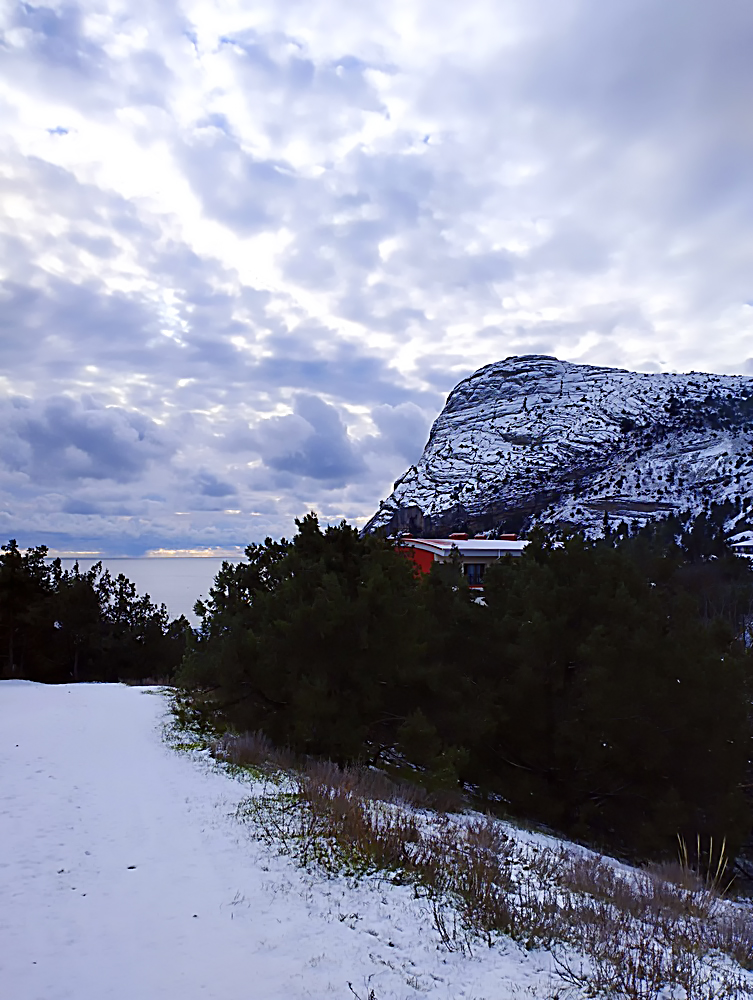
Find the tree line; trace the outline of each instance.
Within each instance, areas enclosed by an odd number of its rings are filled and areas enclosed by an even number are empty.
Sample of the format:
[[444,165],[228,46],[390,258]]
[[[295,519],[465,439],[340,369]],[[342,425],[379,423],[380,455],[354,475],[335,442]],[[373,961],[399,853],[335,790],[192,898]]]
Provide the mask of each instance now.
[[49,560],[46,546],[36,546],[22,552],[14,539],[0,548],[0,676],[48,682],[141,680],[172,677],[181,661],[191,629],[185,617],[170,621],[166,606],[153,604],[148,595],[139,596],[134,584],[122,574],[114,576],[98,562],[87,570],[63,568],[60,559]]
[[732,554],[723,537],[724,509],[718,508],[698,517],[674,517],[635,531],[624,525],[597,541],[580,536],[534,533],[523,556],[500,560],[486,571],[483,602],[468,588],[457,561],[437,565],[423,576],[390,540],[343,524],[322,529],[313,513],[298,522],[294,538],[248,545],[243,563],[224,563],[205,602],[197,602],[198,630],[138,593],[132,582],[101,567],[65,569],[41,546],[21,551],[13,540],[0,548],[0,675],[43,681],[171,679],[184,690],[201,717],[214,726],[263,731],[272,741],[302,754],[373,765],[438,790],[462,787],[478,801],[591,843],[643,857],[673,851],[678,833],[688,842],[726,837],[732,851],[749,840],[751,823],[751,630],[753,575],[748,561]]
[[480,801],[592,843],[644,857],[674,850],[678,833],[688,841],[726,836],[732,851],[748,840],[750,828],[750,618],[753,605],[753,579],[748,562],[731,553],[724,540],[721,516],[709,516],[674,518],[634,531],[624,525],[601,540],[535,533],[521,558],[501,559],[486,572],[483,603],[465,584],[457,562],[437,565],[423,577],[389,540],[342,525],[322,529],[313,513],[298,522],[295,538],[248,546],[244,563],[224,563],[207,600],[196,605],[201,621],[176,678],[198,707],[214,724],[263,733],[301,753],[370,764],[413,777],[434,788],[464,787]]

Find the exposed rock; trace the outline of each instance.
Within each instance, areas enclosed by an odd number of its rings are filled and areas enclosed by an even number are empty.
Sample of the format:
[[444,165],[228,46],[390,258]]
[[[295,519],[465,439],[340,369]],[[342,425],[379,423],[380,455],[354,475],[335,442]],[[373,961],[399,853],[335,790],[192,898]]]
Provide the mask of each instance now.
[[394,490],[365,529],[407,530],[434,538],[452,531],[522,530],[536,523],[570,523],[598,534],[606,516],[611,520],[641,521],[671,511],[701,510],[711,502],[732,501],[741,512],[753,498],[753,377],[706,374],[647,374],[567,363],[548,356],[526,355],[486,366],[458,384],[433,426],[420,461],[397,480]]

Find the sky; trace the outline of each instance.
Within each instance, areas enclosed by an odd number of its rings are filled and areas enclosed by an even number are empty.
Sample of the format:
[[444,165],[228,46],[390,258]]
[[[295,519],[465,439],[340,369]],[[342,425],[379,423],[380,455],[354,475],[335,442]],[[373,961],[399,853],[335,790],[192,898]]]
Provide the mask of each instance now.
[[517,354],[543,353],[571,361],[635,369],[753,374],[753,7],[748,0],[381,0],[368,4],[313,0],[101,0],[37,5],[9,0],[0,10],[0,538],[70,551],[128,554],[180,550],[218,551],[294,532],[294,519],[314,509],[324,522],[365,523],[407,467],[418,460],[432,423],[456,382],[483,365]]

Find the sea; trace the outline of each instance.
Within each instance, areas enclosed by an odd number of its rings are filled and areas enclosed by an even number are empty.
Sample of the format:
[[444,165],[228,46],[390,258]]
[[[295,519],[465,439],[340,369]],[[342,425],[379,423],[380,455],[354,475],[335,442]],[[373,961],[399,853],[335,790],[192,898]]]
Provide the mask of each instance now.
[[211,586],[224,561],[234,562],[239,560],[216,557],[103,557],[98,558],[66,557],[61,558],[62,567],[70,569],[77,561],[81,570],[86,570],[99,561],[114,577],[121,573],[135,584],[139,595],[148,594],[153,603],[166,605],[171,618],[175,618],[183,614],[195,626],[199,621],[193,610],[196,601],[207,596]]

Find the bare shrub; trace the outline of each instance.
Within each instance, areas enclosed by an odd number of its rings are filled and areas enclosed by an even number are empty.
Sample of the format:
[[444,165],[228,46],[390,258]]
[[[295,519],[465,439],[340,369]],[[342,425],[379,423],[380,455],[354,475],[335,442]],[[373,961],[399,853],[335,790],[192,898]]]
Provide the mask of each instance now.
[[403,876],[412,878],[417,863],[411,847],[421,840],[415,813],[394,808],[388,803],[362,798],[350,783],[348,774],[333,766],[329,773],[322,767],[294,776],[292,791],[266,787],[262,795],[250,799],[240,807],[241,818],[254,820],[257,832],[267,843],[278,843],[286,853],[292,853],[304,867],[316,863],[331,873],[342,870],[358,876],[381,871],[394,872],[398,881]]
[[753,971],[753,921],[749,913],[736,910],[727,910],[718,918],[709,930],[711,947],[717,949],[724,954],[728,955],[744,969]]
[[431,906],[433,922],[443,946],[449,952],[459,951],[463,955],[472,956],[472,950],[470,936],[467,927],[459,920],[457,911],[441,899],[434,896],[431,900]]
[[428,808],[432,802],[431,794],[420,786],[404,782],[395,782],[383,772],[373,768],[347,766],[343,768],[329,761],[310,760],[303,765],[302,772],[310,782],[322,786],[328,786],[370,800],[399,803],[416,808]]
[[579,855],[562,851],[560,855],[560,863],[556,871],[556,879],[559,884],[571,891],[584,893],[597,898],[614,900],[625,892],[632,899],[631,887],[624,884],[624,879],[619,877],[614,867],[595,855]]
[[399,803],[409,807],[444,812],[459,808],[463,803],[462,794],[443,791],[431,792],[417,783],[392,779],[384,772],[374,767],[360,766],[341,767],[330,761],[296,755],[290,748],[277,748],[262,730],[240,734],[228,732],[211,741],[209,748],[215,758],[233,765],[269,775],[277,772],[306,774],[312,781],[342,787],[364,798]]
[[743,1000],[753,995],[750,983],[740,973],[718,961],[710,961],[690,950],[675,946],[668,947],[650,936],[640,925],[624,926],[622,934],[605,936],[599,948],[584,948],[585,959],[577,963],[560,951],[554,955],[557,973],[564,982],[583,991],[587,996],[616,1000],[661,1000],[665,996],[677,997],[676,986],[682,990],[685,1000]]
[[295,755],[289,749],[277,749],[262,731],[240,734],[225,733],[210,744],[210,751],[215,758],[242,768],[248,768],[264,773],[270,773],[277,770],[285,772],[294,770],[299,763]]
[[696,873],[687,868],[677,860],[650,863],[645,867],[646,872],[657,879],[680,887],[689,891],[698,891],[703,887],[703,883]]
[[564,982],[582,989],[591,997],[619,997],[628,1000],[657,1000],[665,988],[676,983],[672,955],[656,942],[647,938],[634,943],[618,939],[610,942],[614,947],[587,952],[587,961],[579,963],[577,970],[573,962],[555,957],[557,971]]
[[[459,816],[427,811],[427,797],[417,796],[423,811],[417,809],[413,791],[376,770],[301,760],[286,770],[284,780],[271,773],[261,793],[243,803],[238,815],[251,822],[253,834],[308,867],[314,865],[329,874],[342,873],[357,877],[372,876],[414,886],[417,895],[424,897],[441,943],[450,950],[470,955],[473,938],[492,944],[497,935],[506,935],[528,948],[541,947],[552,949],[563,984],[591,996],[624,1000],[656,1000],[683,996],[684,1000],[738,1000],[753,996],[753,987],[743,970],[753,968],[753,916],[722,897],[717,878],[695,881],[663,878],[664,869],[630,870],[584,850],[522,843],[491,817]],[[277,754],[261,734],[217,741],[216,754],[264,768],[280,768],[291,759]],[[573,962],[573,953],[582,956],[580,965]]]

